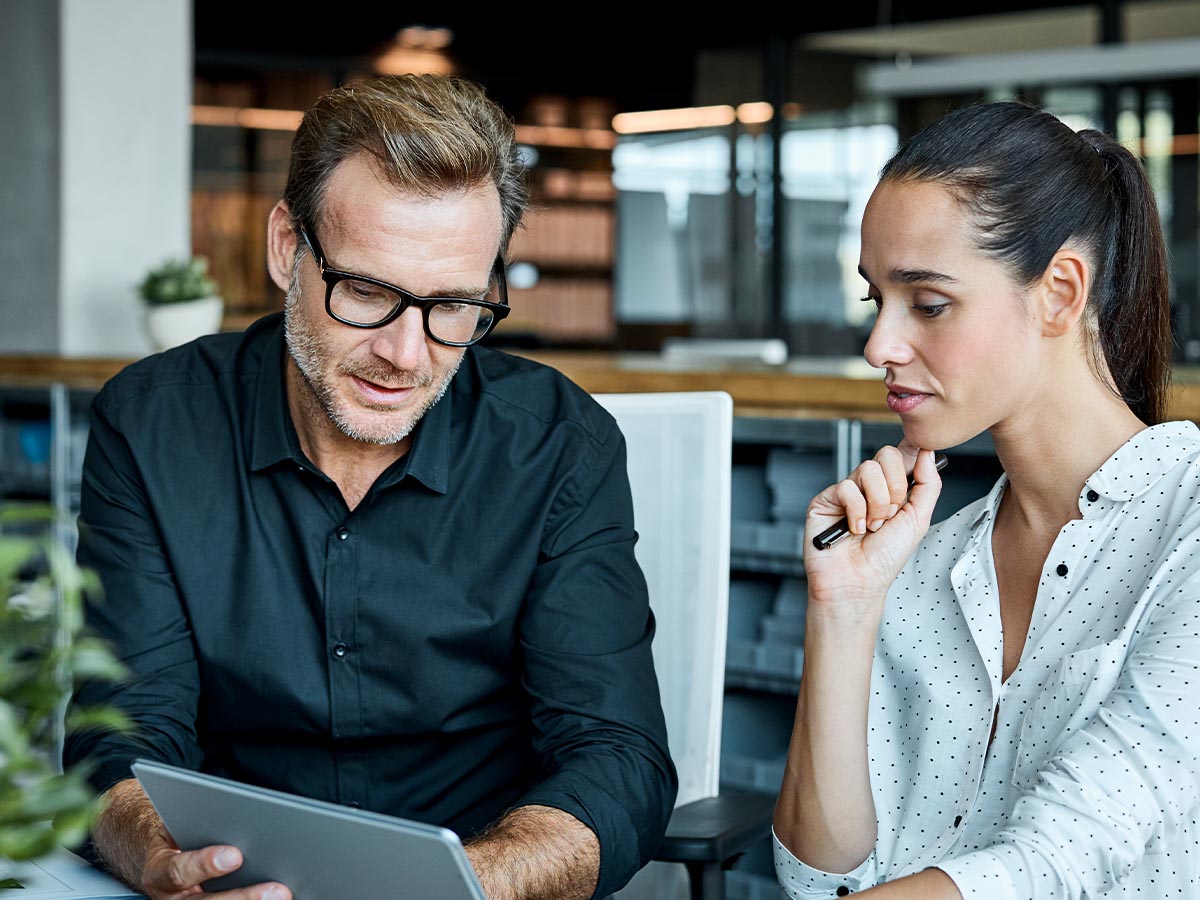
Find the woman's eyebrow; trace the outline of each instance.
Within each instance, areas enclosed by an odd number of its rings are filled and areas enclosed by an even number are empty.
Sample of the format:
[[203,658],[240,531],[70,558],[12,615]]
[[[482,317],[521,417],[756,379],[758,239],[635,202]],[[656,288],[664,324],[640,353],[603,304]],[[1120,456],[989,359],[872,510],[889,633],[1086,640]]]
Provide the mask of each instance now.
[[948,274],[926,269],[897,269],[891,271],[890,278],[893,282],[905,284],[924,282],[949,283],[956,283],[957,279]]
[[[926,282],[943,283],[957,283],[957,279],[948,274],[926,269],[910,269],[896,268],[891,270],[889,280],[894,283],[909,284]],[[875,283],[863,266],[858,265],[858,272],[868,283]]]

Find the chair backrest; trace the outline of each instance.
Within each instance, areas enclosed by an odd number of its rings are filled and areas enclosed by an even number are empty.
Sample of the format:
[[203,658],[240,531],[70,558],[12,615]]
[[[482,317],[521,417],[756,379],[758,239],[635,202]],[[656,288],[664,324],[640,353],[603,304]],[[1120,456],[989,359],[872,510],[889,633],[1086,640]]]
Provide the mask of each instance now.
[[[594,397],[615,417],[625,437],[638,541],[635,552],[649,587],[650,605],[658,623],[653,651],[672,755],[680,778],[678,805],[717,795],[718,790],[727,624],[731,501],[732,399],[724,392],[642,394],[599,394]],[[679,884],[645,891],[646,872],[619,896],[669,897],[681,889],[677,877],[658,875]]]

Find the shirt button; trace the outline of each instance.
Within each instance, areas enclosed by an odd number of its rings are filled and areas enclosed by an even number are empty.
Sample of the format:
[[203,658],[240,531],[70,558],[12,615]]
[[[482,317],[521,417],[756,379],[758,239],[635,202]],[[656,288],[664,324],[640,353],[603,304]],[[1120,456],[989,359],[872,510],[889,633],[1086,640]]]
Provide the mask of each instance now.
[[333,656],[340,660],[345,658],[349,648],[343,643],[336,643],[332,649]]
[[957,828],[961,825],[962,819],[962,815],[957,815],[954,820],[953,827]]
[[1064,564],[1059,564],[1056,569],[1057,574],[1062,577],[1065,577],[1068,573],[1068,567]]
[[338,539],[344,541],[348,539],[349,535],[349,530],[344,526],[340,526],[335,532]]
[[1089,490],[1086,495],[1086,499],[1090,502],[1096,502],[1099,498],[1099,494],[1094,490]]
[[837,896],[842,897],[846,896],[850,894],[850,889],[846,885],[842,885],[837,888],[836,893]]

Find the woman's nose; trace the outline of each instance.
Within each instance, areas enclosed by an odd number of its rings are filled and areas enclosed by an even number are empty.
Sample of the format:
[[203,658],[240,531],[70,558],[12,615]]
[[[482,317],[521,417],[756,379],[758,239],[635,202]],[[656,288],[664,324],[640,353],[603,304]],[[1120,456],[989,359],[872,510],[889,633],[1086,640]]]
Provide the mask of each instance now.
[[864,350],[864,357],[871,366],[882,369],[902,365],[911,361],[913,354],[912,347],[907,335],[902,313],[885,304],[881,307]]

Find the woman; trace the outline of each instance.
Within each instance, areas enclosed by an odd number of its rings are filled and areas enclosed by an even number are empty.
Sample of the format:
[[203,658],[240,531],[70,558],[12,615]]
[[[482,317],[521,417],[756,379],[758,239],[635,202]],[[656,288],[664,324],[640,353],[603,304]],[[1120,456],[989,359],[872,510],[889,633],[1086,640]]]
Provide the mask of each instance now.
[[[810,536],[847,516],[852,533],[826,551],[806,547],[809,598],[804,672],[786,773],[775,819],[777,873],[791,897],[948,898],[1200,897],[1200,715],[1200,433],[1192,423],[1163,422],[1171,348],[1165,253],[1151,189],[1135,157],[1095,130],[1075,133],[1049,114],[1019,103],[1000,103],[960,109],[920,133],[889,162],[864,214],[861,269],[879,313],[864,355],[885,371],[889,406],[901,416],[906,438],[812,500],[806,522]],[[940,480],[929,448],[949,447],[988,429],[1005,472],[988,496],[929,529]]]

